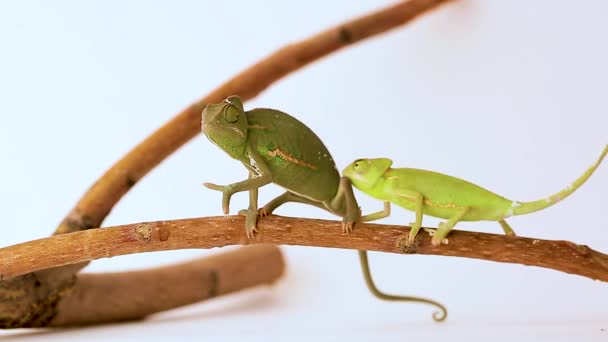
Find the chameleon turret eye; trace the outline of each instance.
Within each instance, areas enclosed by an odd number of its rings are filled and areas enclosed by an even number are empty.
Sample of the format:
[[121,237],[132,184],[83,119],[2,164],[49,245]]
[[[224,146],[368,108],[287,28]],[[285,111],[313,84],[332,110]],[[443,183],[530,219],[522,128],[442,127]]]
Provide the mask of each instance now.
[[240,111],[244,111],[243,104],[243,103],[240,97],[236,95],[232,95],[225,99],[224,102],[231,105]]
[[232,106],[228,106],[225,111],[225,120],[229,123],[233,123],[237,122],[239,117],[239,113],[237,109],[236,109]]

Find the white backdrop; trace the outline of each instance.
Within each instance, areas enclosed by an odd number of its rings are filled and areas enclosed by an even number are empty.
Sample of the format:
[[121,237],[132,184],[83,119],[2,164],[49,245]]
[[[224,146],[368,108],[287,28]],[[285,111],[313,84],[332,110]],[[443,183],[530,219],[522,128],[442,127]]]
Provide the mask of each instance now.
[[[340,169],[357,157],[388,156],[398,165],[431,169],[465,178],[515,200],[534,200],[553,193],[577,178],[597,157],[608,140],[607,1],[457,1],[403,28],[332,55],[278,82],[245,107],[274,107],[295,115],[315,130],[328,146]],[[4,246],[48,235],[92,182],[117,159],[182,108],[238,72],[283,45],[388,3],[383,1],[285,3],[281,1],[250,2],[233,0],[220,2],[100,1],[0,1],[0,205],[4,226],[0,244]],[[446,324],[433,324],[428,306],[380,302],[366,292],[354,251],[313,248],[285,247],[289,273],[276,285],[162,314],[147,322],[52,333],[0,332],[0,341],[20,334],[22,340],[85,338],[103,335],[117,340],[148,336],[148,340],[176,335],[193,340],[208,336],[265,340],[269,337],[348,337],[353,340],[422,338],[426,340],[493,335],[499,340],[571,339],[575,335],[604,340],[608,338],[608,285],[546,269],[458,258],[372,254],[370,258],[378,285],[386,291],[426,296],[443,302],[451,312]],[[104,225],[221,214],[220,195],[200,186],[204,180],[222,184],[244,179],[247,171],[200,135],[141,181],[115,208]],[[606,208],[608,165],[603,165],[579,191],[560,204],[538,213],[509,220],[519,235],[574,241],[604,252],[608,251]],[[171,263],[218,251],[188,250],[118,257],[94,262],[87,271],[125,270]],[[277,210],[280,215],[334,218],[315,208],[292,204]],[[460,224],[457,228],[500,233],[496,222]],[[413,214],[397,208],[386,222],[404,224],[413,220]],[[382,204],[356,193],[365,211],[379,210]],[[282,191],[270,185],[259,193],[262,204]],[[232,210],[246,207],[246,194],[234,196]],[[427,217],[424,225],[436,225],[437,220]]]

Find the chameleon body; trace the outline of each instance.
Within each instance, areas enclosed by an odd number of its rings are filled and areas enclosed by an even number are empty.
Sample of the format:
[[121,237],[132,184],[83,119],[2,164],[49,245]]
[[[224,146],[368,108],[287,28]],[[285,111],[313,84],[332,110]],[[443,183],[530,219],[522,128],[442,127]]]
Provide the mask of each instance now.
[[349,178],[355,187],[373,197],[385,201],[385,211],[374,214],[376,218],[386,217],[390,211],[390,202],[416,213],[416,221],[410,224],[411,228],[408,240],[409,243],[413,242],[422,224],[422,214],[448,219],[441,223],[433,236],[432,244],[438,246],[459,221],[498,221],[506,234],[514,235],[514,231],[504,220],[510,216],[531,213],[548,207],[560,201],[578,189],[594,172],[608,152],[607,145],[596,162],[568,187],[544,199],[528,202],[513,201],[508,199],[467,181],[447,175],[431,171],[409,168],[391,168],[392,160],[385,158],[356,160],[343,170],[343,175]]
[[[241,99],[237,96],[231,96],[219,104],[208,104],[202,113],[202,131],[207,138],[231,157],[241,162],[249,171],[249,179],[227,185],[204,183],[206,187],[223,192],[222,203],[224,214],[228,214],[230,199],[235,192],[249,191],[249,209],[238,212],[246,217],[245,229],[247,237],[254,238],[258,214],[264,217],[281,205],[288,202],[299,202],[319,207],[343,218],[342,229],[345,233],[350,233],[356,221],[365,220],[370,217],[362,218],[349,179],[340,175],[328,150],[314,132],[301,122],[286,113],[272,109],[263,108],[244,111]],[[447,312],[441,304],[423,298],[387,295],[379,291],[374,284],[370,274],[366,251],[359,251],[360,261],[366,284],[372,293],[381,299],[423,302],[439,307],[442,313],[433,317],[439,321],[445,319]],[[287,191],[271,201],[258,211],[258,188],[272,182],[282,187]]]
[[248,237],[253,237],[256,227],[258,213],[256,189],[272,182],[288,190],[283,194],[270,202],[260,210],[260,214],[265,215],[270,213],[277,207],[286,202],[300,202],[310,204],[324,209],[343,218],[343,230],[348,233],[361,215],[348,178],[341,178],[327,149],[318,137],[305,125],[293,117],[278,110],[264,108],[256,109],[245,112],[240,97],[232,96],[221,103],[208,105],[202,112],[202,131],[210,140],[233,158],[242,162],[249,171],[249,179],[236,183],[224,186],[207,183],[203,184],[209,188],[223,192],[223,212],[228,215],[230,198],[236,192],[250,190],[250,208],[245,212],[240,212],[246,216],[246,232]]

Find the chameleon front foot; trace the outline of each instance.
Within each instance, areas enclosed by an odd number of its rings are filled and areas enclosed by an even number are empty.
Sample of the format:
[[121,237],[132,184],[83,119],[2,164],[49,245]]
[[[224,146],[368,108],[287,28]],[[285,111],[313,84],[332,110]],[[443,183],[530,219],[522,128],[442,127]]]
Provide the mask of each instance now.
[[233,188],[229,185],[225,186],[215,184],[206,182],[207,183],[203,183],[204,186],[212,190],[214,190],[222,192],[223,196],[222,197],[222,207],[224,215],[228,215],[229,211],[229,205],[231,197],[232,196],[234,192]]
[[409,233],[406,237],[405,235],[398,240],[397,245],[404,253],[415,253],[416,247],[415,241],[419,231],[421,227],[421,224],[416,222],[409,223],[410,229]]
[[433,236],[431,243],[434,247],[437,247],[441,245],[442,244],[448,244],[448,239],[441,239],[434,237]]
[[440,244],[438,238],[436,238],[436,235],[437,229],[429,228],[423,228],[424,231],[427,232],[430,237],[432,237],[432,239],[431,241],[432,245],[436,247],[440,245],[441,244],[447,244],[449,243],[448,239],[445,238],[440,241]]
[[435,233],[432,240],[432,244],[436,247],[442,244],[448,244],[448,240],[446,238],[455,225],[468,213],[471,207],[461,207],[457,213],[452,216],[449,220],[439,223],[438,228]]
[[258,232],[257,225],[257,220],[258,214],[257,210],[251,209],[245,209],[240,211],[239,210],[239,214],[245,216],[246,221],[245,224],[245,230],[247,238],[253,238],[255,237],[255,233]]
[[410,240],[409,236],[404,234],[397,240],[396,245],[403,253],[408,254],[412,254],[416,253],[416,249],[417,247],[414,241]]
[[411,227],[409,234],[403,236],[398,240],[397,245],[404,253],[415,253],[415,240],[417,236],[418,232],[420,228],[420,225],[417,225],[414,221],[408,225]]
[[245,227],[246,236],[249,238],[254,238],[255,233],[258,232],[257,227],[257,210],[243,209],[238,211],[238,215],[245,216],[246,220]]

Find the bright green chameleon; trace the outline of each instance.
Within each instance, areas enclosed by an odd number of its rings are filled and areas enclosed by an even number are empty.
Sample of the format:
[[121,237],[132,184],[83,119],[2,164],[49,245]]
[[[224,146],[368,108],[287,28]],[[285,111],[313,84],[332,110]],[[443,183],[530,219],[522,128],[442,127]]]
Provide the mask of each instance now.
[[[355,222],[375,219],[377,215],[360,217],[360,212],[349,179],[339,175],[332,157],[320,139],[305,125],[291,116],[278,110],[263,108],[244,111],[241,99],[237,96],[230,96],[221,103],[208,105],[202,112],[202,131],[207,138],[233,158],[241,162],[249,171],[249,179],[223,186],[205,182],[206,187],[223,192],[222,203],[224,214],[228,214],[231,196],[236,192],[249,191],[249,209],[238,212],[246,217],[245,229],[247,237],[254,237],[258,214],[265,216],[286,202],[299,202],[319,207],[343,218],[342,228],[345,233],[352,231]],[[361,265],[366,283],[372,293],[382,299],[424,302],[439,307],[442,312],[440,316],[434,315],[435,320],[444,320],[447,314],[445,308],[440,304],[424,298],[388,295],[381,292],[376,288],[370,275],[366,252],[359,251]],[[271,201],[258,211],[258,188],[272,182],[282,187],[287,191]]]
[[433,234],[432,245],[439,246],[448,234],[459,221],[498,221],[506,235],[514,235],[514,232],[504,219],[511,216],[531,213],[548,207],[560,201],[578,189],[594,172],[608,152],[608,144],[596,162],[568,187],[544,199],[530,202],[512,201],[474,184],[461,179],[431,171],[409,168],[391,168],[392,160],[385,158],[356,160],[343,170],[343,176],[348,177],[356,188],[373,197],[385,201],[385,211],[374,214],[376,219],[390,215],[390,202],[417,213],[415,222],[410,223],[411,229],[409,234],[408,243],[413,242],[422,224],[423,214],[446,219]]

